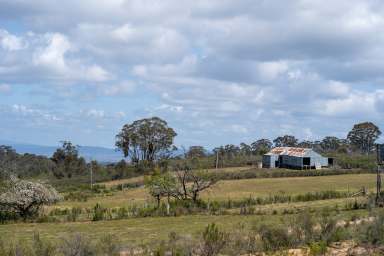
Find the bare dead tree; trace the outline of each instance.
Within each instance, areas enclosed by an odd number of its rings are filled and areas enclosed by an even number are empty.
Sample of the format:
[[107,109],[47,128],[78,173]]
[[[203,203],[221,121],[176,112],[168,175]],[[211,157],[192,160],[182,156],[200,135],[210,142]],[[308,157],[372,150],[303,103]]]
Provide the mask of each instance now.
[[206,171],[194,171],[189,168],[180,169],[175,172],[178,182],[178,188],[176,198],[180,198],[184,200],[191,199],[195,202],[198,200],[200,192],[204,191],[216,183],[217,183],[217,179],[211,174]]

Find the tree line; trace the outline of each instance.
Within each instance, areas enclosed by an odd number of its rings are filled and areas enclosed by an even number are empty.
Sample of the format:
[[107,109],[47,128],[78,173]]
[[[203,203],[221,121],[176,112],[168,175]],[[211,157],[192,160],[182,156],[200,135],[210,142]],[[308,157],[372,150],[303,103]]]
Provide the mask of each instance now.
[[138,120],[123,126],[116,136],[116,148],[121,151],[125,160],[107,165],[101,165],[95,161],[88,163],[79,154],[78,147],[69,141],[63,141],[61,146],[55,151],[51,157],[38,156],[31,154],[19,154],[9,146],[0,146],[0,175],[6,170],[20,177],[30,177],[42,175],[51,175],[59,179],[88,174],[91,165],[97,175],[102,175],[110,179],[117,179],[140,173],[146,170],[153,170],[157,165],[166,170],[170,162],[180,159],[208,159],[212,166],[219,158],[219,166],[222,161],[234,161],[234,164],[243,164],[253,158],[264,154],[274,147],[295,147],[312,148],[320,153],[331,154],[350,154],[355,153],[365,155],[371,154],[375,149],[374,145],[381,134],[380,128],[371,122],[356,123],[345,138],[339,138],[332,136],[326,136],[322,140],[312,141],[305,140],[301,141],[292,135],[284,135],[271,140],[266,138],[262,138],[248,144],[243,142],[238,145],[229,144],[217,147],[210,151],[199,145],[195,145],[183,150],[182,154],[175,153],[179,151],[174,144],[174,140],[177,135],[173,128],[169,127],[167,122],[157,117]]

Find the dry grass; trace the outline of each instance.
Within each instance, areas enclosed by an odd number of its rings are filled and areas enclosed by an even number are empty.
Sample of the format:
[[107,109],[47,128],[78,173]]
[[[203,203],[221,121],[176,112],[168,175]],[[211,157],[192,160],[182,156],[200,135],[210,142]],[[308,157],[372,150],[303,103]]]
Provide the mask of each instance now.
[[303,194],[309,192],[332,190],[341,191],[356,191],[360,189],[364,186],[368,189],[373,190],[376,183],[376,175],[372,174],[355,174],[351,175],[340,175],[330,176],[308,177],[276,178],[231,180],[220,181],[208,191],[203,194],[203,198],[209,198],[217,200],[234,199],[242,199],[251,196],[266,196],[270,194],[275,194],[283,192],[287,194]]
[[[218,200],[226,200],[230,199],[237,200],[246,198],[251,196],[255,197],[257,196],[262,197],[279,193],[293,194],[303,194],[309,192],[332,190],[343,191],[356,191],[360,189],[364,186],[369,190],[374,191],[376,176],[373,174],[355,174],[351,175],[340,175],[330,176],[308,177],[276,178],[231,180],[220,181],[214,186],[202,194],[203,199]],[[133,203],[143,203],[152,199],[143,186],[139,188],[129,189],[122,191],[116,192],[111,196],[95,197],[91,198],[86,202],[62,202],[58,206],[67,207],[75,206],[86,207],[93,207],[97,202],[106,207],[113,207],[126,206]]]

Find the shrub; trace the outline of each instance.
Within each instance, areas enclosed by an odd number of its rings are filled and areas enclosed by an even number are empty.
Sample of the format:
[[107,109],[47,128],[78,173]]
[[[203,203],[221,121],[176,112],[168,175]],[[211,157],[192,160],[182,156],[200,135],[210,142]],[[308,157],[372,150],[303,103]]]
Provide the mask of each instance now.
[[34,255],[43,256],[48,256],[55,255],[55,253],[56,249],[54,245],[49,242],[42,240],[39,234],[40,233],[35,233],[33,237],[33,244],[32,248],[33,248]]
[[52,204],[60,200],[61,197],[56,190],[52,187],[48,185],[36,182],[32,182],[18,179],[12,176],[9,181],[8,188],[6,192],[0,194],[0,209],[5,211],[14,213],[18,215],[25,220],[30,217],[36,216],[43,205],[47,205]]
[[293,229],[293,235],[295,235],[296,244],[305,243],[305,244],[309,244],[315,240],[316,238],[316,233],[314,229],[315,224],[314,220],[312,216],[308,210],[306,210],[297,215],[293,225],[292,231]]
[[384,243],[384,214],[382,211],[378,216],[377,215],[372,223],[367,223],[361,226],[359,230],[359,236],[358,238],[361,243],[369,244],[374,245],[383,245]]
[[62,242],[61,246],[59,248],[60,253],[64,256],[90,256],[95,255],[95,252],[89,240],[82,235],[78,233],[74,233],[63,239]]
[[227,234],[219,230],[216,224],[214,223],[210,223],[205,229],[202,236],[202,241],[200,251],[201,249],[201,255],[206,256],[210,256],[217,255],[223,248],[226,242],[227,236]]
[[92,221],[97,221],[104,220],[105,218],[106,209],[101,206],[101,205],[97,203],[93,209],[93,214]]
[[120,243],[118,237],[114,235],[108,234],[104,236],[98,241],[97,247],[100,254],[101,255],[110,256],[119,255],[120,245]]
[[333,242],[337,241],[334,239],[341,239],[337,236],[342,234],[338,233],[337,223],[336,219],[331,216],[331,213],[329,208],[324,208],[322,211],[320,218],[320,229],[319,240],[324,242],[328,245],[332,242]]
[[327,251],[327,244],[325,242],[321,241],[319,242],[314,242],[309,244],[310,254],[310,255],[317,256],[325,255],[325,254]]
[[258,232],[260,236],[264,250],[267,251],[273,251],[280,250],[288,248],[292,245],[292,238],[289,233],[287,228],[286,227],[276,226],[268,226],[263,224],[258,228]]
[[9,211],[2,211],[0,208],[0,224],[3,224],[7,222],[7,221],[16,220],[18,219],[18,215],[16,213]]
[[127,208],[123,207],[119,207],[117,211],[117,218],[119,219],[123,219],[128,217],[128,212]]
[[77,221],[78,218],[82,212],[82,208],[78,207],[73,207],[70,211],[69,215],[67,216],[67,220],[70,221],[74,222]]

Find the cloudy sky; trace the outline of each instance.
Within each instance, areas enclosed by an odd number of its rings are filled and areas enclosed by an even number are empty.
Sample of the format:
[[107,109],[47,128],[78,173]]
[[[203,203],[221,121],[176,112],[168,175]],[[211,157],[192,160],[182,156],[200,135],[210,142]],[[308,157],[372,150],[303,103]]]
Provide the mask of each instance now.
[[145,117],[158,116],[166,120],[178,132],[176,145],[203,145],[208,147],[230,143],[250,142],[262,137],[271,138],[284,134],[292,134],[302,139],[318,139],[327,135],[344,137],[355,122],[372,121],[384,129],[384,2],[379,0],[299,0],[295,1],[255,0],[108,0],[103,1],[79,0],[54,1],[50,0],[0,0],[0,139],[56,146],[59,140],[68,139],[77,144],[113,147],[115,135],[123,124]]

